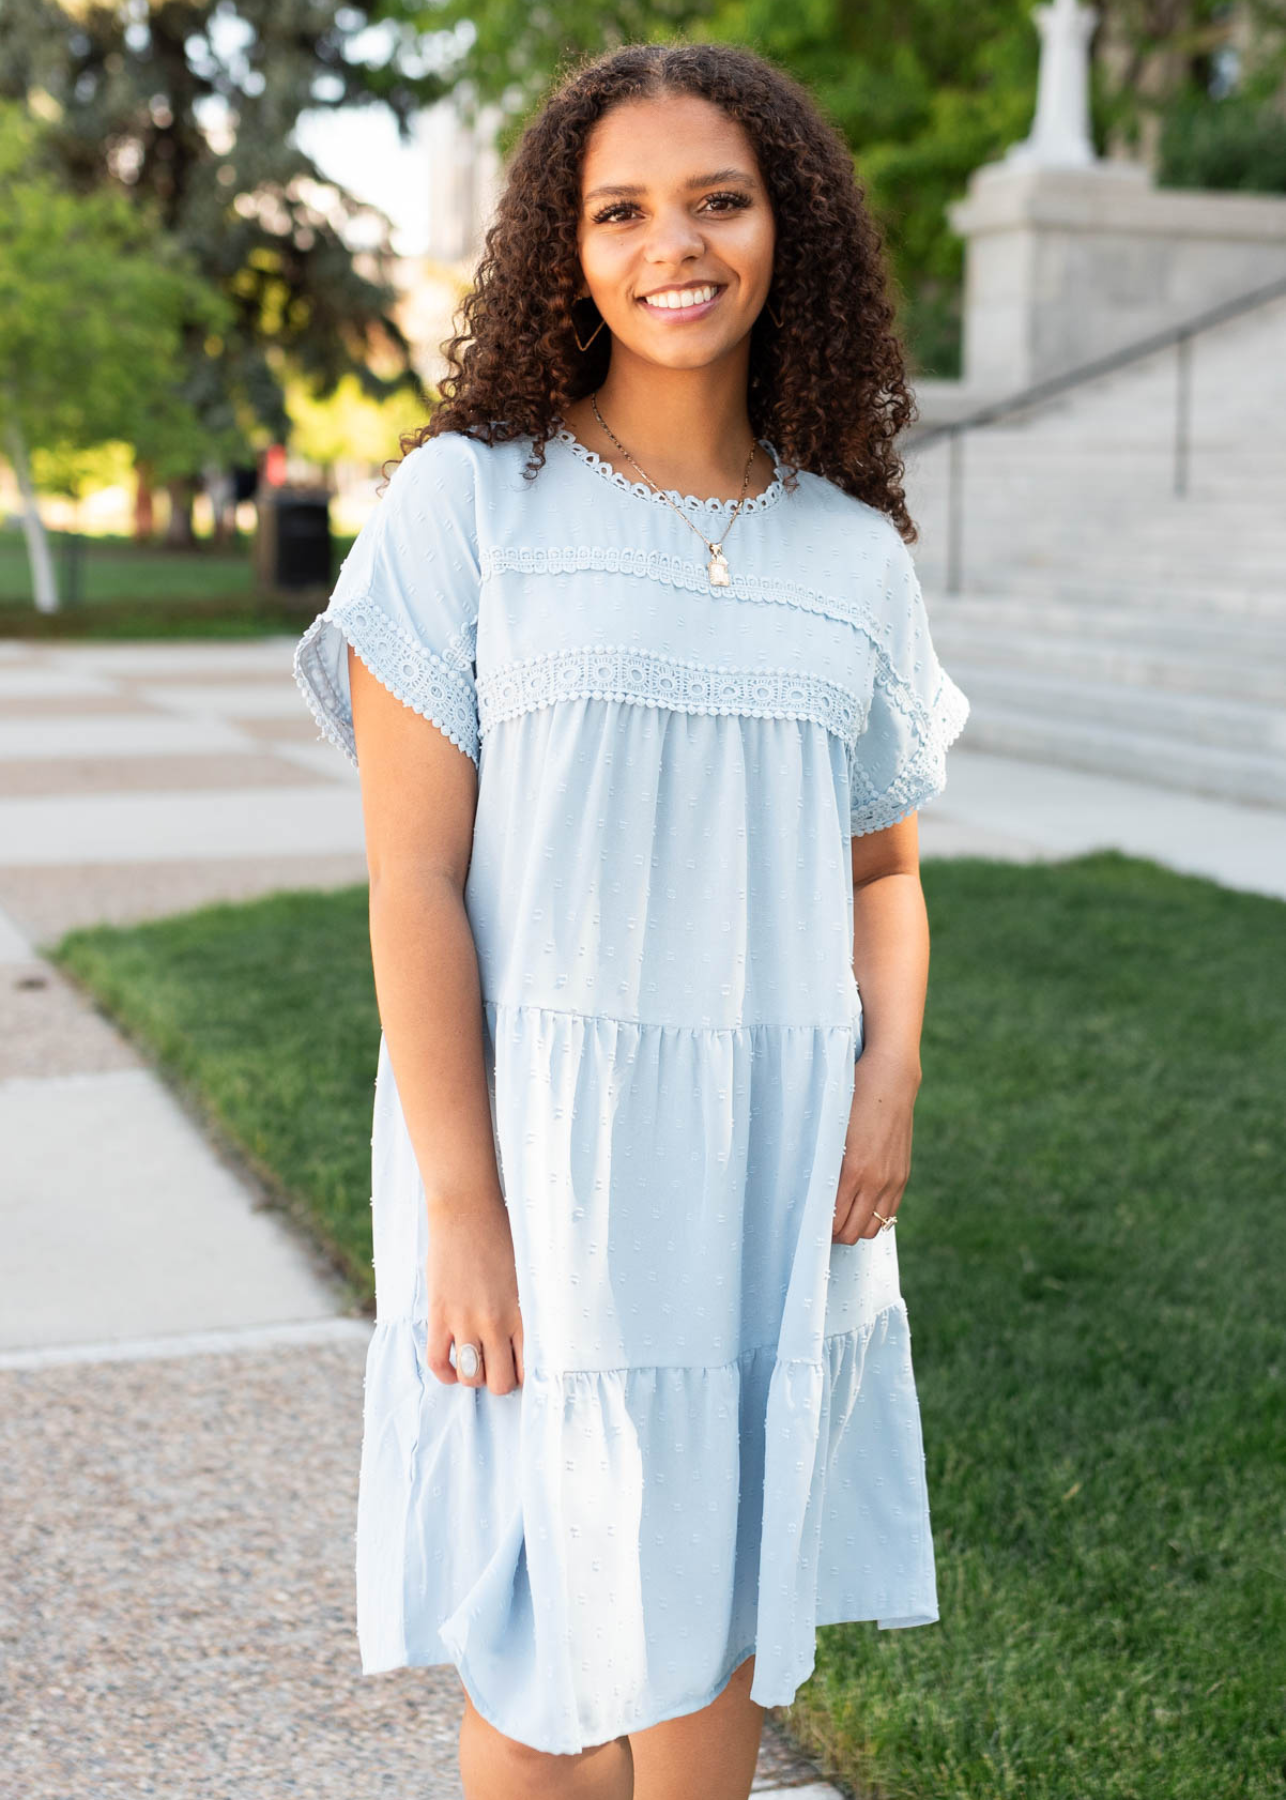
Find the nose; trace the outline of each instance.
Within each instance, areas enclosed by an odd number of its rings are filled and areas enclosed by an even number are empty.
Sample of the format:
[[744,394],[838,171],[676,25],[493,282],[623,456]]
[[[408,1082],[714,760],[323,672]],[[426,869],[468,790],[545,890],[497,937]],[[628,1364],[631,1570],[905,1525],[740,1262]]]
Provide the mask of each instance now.
[[647,261],[660,266],[677,265],[687,259],[700,256],[704,251],[704,238],[695,220],[682,204],[658,207],[644,242],[644,256]]

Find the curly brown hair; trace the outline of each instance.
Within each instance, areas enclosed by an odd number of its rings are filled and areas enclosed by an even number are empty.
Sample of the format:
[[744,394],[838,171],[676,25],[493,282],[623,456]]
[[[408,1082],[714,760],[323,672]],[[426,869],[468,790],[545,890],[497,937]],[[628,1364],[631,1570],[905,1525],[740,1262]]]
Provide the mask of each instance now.
[[588,136],[598,120],[617,104],[670,93],[712,101],[744,129],[756,153],[776,219],[774,270],[768,301],[752,325],[747,400],[752,431],[776,447],[790,488],[803,467],[888,515],[908,544],[918,535],[906,509],[898,434],[915,418],[880,232],[868,211],[847,144],[799,82],[757,53],[726,43],[635,44],[583,59],[564,76],[526,129],[512,159],[471,290],[460,307],[458,332],[442,347],[450,369],[439,385],[441,400],[426,425],[400,438],[403,455],[429,438],[453,430],[493,443],[529,434],[534,446],[524,473],[534,478],[564,407],[599,388],[608,370],[610,333],[583,354],[577,347],[572,308],[582,278],[577,242],[582,170]]

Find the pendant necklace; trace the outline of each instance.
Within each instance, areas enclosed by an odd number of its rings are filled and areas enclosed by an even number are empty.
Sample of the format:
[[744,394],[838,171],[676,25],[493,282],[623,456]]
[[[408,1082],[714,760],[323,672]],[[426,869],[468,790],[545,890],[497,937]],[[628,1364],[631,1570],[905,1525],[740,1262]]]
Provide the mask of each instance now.
[[[611,440],[640,473],[647,485],[693,529],[706,545],[710,554],[707,569],[711,586],[731,586],[731,573],[722,547],[723,541],[713,542],[706,538],[688,515],[675,505],[668,496],[646,473],[607,425],[599,410],[596,395],[591,395],[591,404],[597,420]],[[757,444],[753,442],[743,478],[741,494],[723,532],[724,540],[744,504]]]

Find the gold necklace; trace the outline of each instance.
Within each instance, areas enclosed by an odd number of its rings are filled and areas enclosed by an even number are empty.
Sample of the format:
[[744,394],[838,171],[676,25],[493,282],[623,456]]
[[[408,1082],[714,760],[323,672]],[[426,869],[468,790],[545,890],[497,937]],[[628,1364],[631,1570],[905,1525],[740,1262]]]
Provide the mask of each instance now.
[[595,393],[590,398],[595,415],[606,434],[639,472],[655,493],[691,527],[706,545],[710,553],[707,569],[711,586],[726,586],[731,584],[731,573],[721,545],[744,504],[757,444],[753,440],[743,479],[741,495],[719,541],[714,543],[708,540],[695,524],[646,473],[607,425],[598,407]]

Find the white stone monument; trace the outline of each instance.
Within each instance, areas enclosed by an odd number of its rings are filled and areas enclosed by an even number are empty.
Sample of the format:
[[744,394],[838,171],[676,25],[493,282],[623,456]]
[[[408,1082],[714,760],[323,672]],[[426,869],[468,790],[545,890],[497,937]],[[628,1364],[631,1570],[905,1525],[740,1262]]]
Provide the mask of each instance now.
[[1143,164],[1099,158],[1093,149],[1089,117],[1089,50],[1097,15],[1076,0],[1054,0],[1034,10],[1041,48],[1036,114],[1029,136],[1000,160],[975,170],[965,198],[948,209],[952,225],[966,240],[963,392],[953,405],[937,383],[937,405],[958,413],[967,404],[1008,395],[1195,317],[1207,309],[1286,275],[1286,197],[1156,188]]
[[1089,98],[1089,48],[1099,14],[1073,0],[1054,0],[1035,9],[1034,18],[1041,40],[1036,116],[1028,138],[1009,148],[1005,160],[1008,165],[1061,169],[1086,167],[1097,161],[1090,131]]

